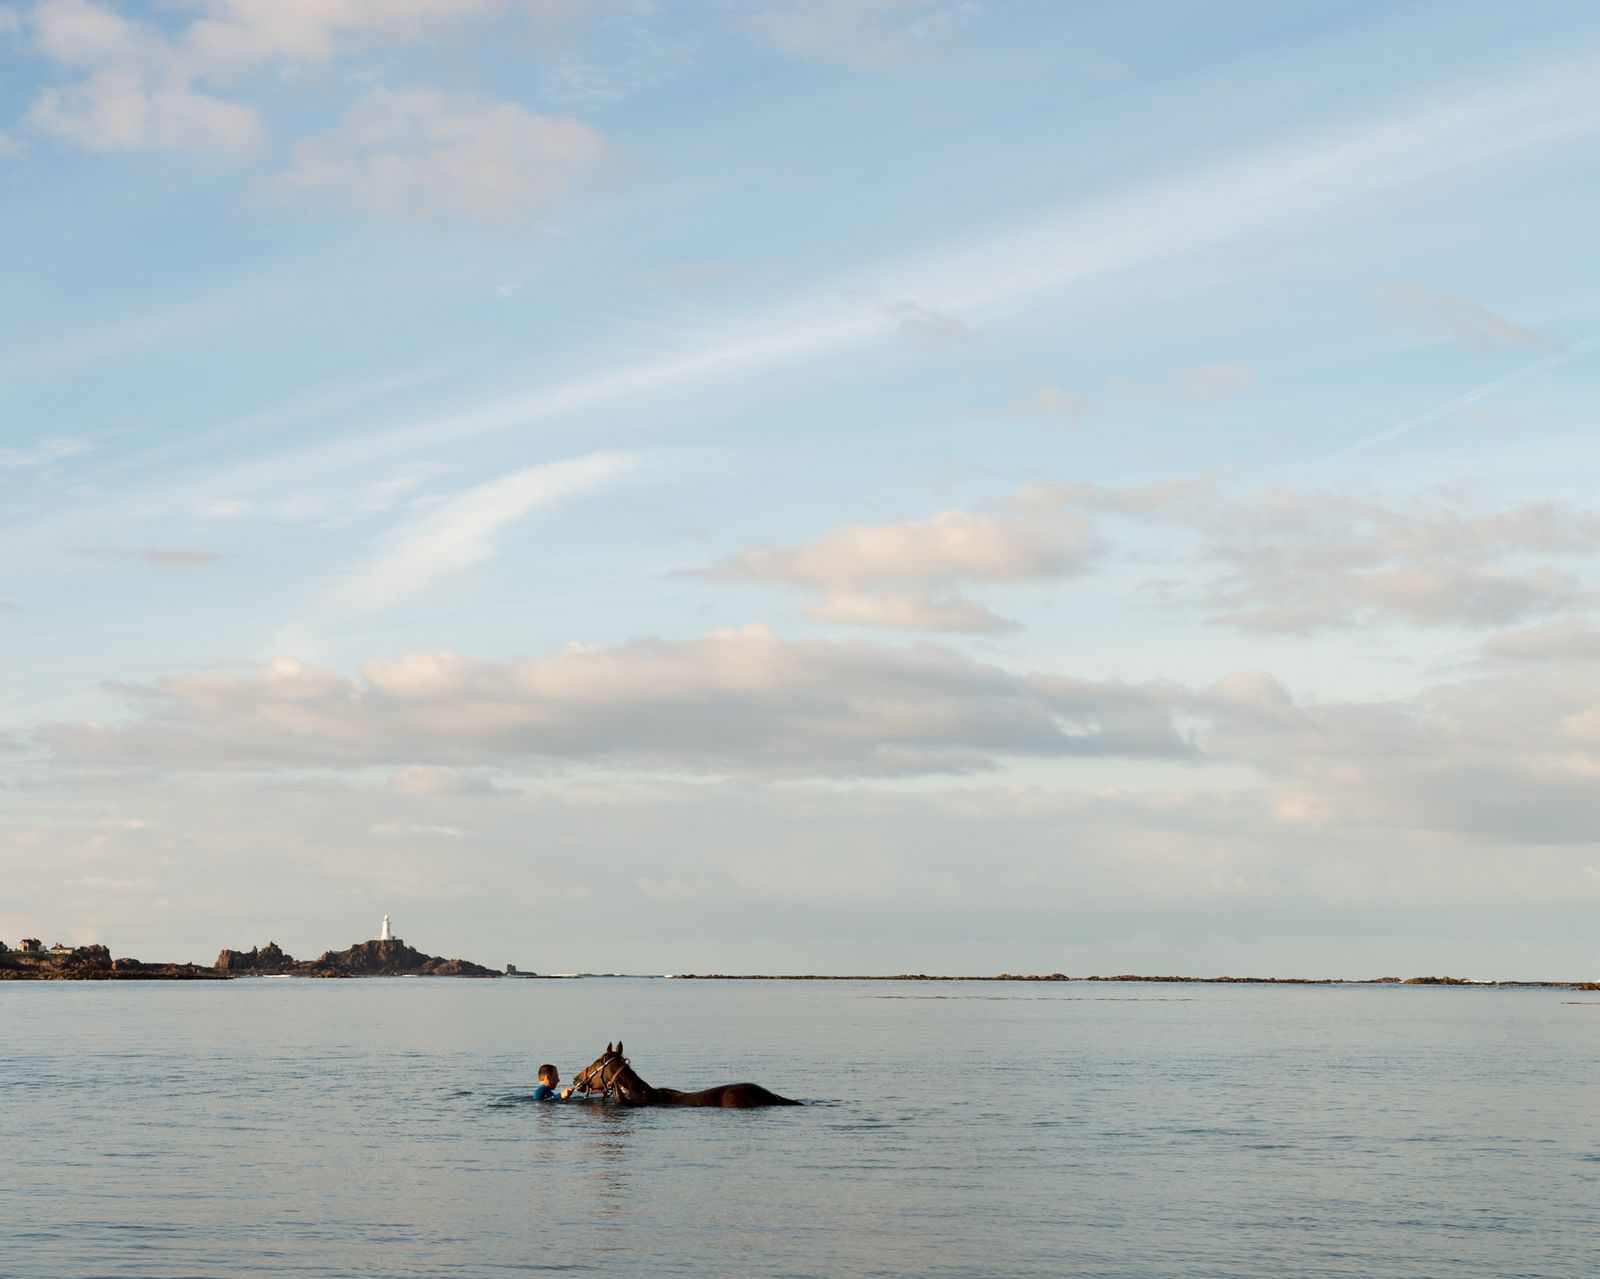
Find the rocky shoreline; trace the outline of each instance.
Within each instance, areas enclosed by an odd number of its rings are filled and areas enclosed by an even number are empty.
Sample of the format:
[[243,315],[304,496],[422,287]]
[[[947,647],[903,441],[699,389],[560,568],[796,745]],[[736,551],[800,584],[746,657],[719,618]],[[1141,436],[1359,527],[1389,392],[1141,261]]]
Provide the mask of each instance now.
[[108,946],[98,944],[46,950],[0,949],[0,980],[228,980],[251,977],[276,976],[327,978],[418,976],[499,977],[501,972],[468,961],[427,955],[396,939],[360,942],[343,951],[328,950],[316,959],[299,961],[271,942],[247,951],[223,950],[211,967],[188,963],[146,963],[127,957],[113,958]]

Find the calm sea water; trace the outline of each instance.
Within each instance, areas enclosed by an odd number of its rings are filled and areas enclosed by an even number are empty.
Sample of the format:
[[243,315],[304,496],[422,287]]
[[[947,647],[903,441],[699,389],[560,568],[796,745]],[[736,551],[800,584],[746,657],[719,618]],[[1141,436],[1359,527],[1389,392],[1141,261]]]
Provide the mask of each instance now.
[[[639,1276],[1310,1276],[1588,1279],[1600,1271],[1600,995],[1555,991],[1065,985],[390,980],[326,982],[265,980],[210,984],[0,984],[0,1274],[26,1279],[140,1276],[481,1276],[558,1272]],[[639,1073],[657,1085],[695,1087],[750,1078],[812,1105],[768,1112],[646,1110],[527,1103],[535,1065],[548,1058],[569,1078],[620,1035]]]

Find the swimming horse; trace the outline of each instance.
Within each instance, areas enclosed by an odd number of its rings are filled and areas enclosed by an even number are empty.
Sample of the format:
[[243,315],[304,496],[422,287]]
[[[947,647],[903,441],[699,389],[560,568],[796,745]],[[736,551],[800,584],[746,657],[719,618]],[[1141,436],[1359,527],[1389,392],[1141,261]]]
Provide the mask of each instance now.
[[573,1080],[574,1089],[586,1094],[601,1093],[624,1105],[743,1108],[804,1104],[776,1094],[755,1083],[737,1083],[690,1092],[651,1086],[639,1076],[623,1054],[623,1043],[619,1040],[614,1047],[608,1043],[604,1052]]

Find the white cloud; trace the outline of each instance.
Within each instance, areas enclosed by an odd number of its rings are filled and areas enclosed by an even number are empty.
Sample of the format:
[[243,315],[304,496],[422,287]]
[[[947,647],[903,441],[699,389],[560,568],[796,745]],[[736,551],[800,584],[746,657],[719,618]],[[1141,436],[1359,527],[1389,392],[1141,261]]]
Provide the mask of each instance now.
[[365,662],[358,681],[284,657],[249,675],[209,672],[161,679],[154,687],[122,689],[142,702],[143,713],[119,728],[92,723],[48,725],[38,739],[75,760],[205,769],[426,764],[453,767],[528,759],[569,765],[600,761],[637,768],[784,775],[908,775],[988,769],[1004,756],[1189,758],[1193,753],[1173,717],[1191,698],[1180,688],[1014,674],[936,646],[890,647],[861,642],[789,641],[754,625],[679,642],[640,639],[611,649],[572,645],[555,653],[512,661],[486,661],[441,652]]
[[194,149],[221,154],[241,154],[257,148],[265,141],[265,127],[255,110],[196,90],[194,73],[155,30],[86,0],[42,0],[33,13],[34,44],[47,58],[88,72],[80,82],[43,88],[27,116],[32,127],[93,150]]
[[248,107],[218,99],[176,82],[153,83],[133,72],[111,70],[99,72],[69,87],[43,89],[27,118],[34,127],[92,150],[202,150],[224,155],[240,155],[256,150],[265,143],[266,129],[257,112]]
[[[155,25],[135,21],[90,0],[40,0],[30,17],[34,48],[53,61],[86,73],[80,81],[42,89],[27,118],[34,128],[93,150],[196,150],[236,156],[260,149],[268,132],[256,110],[200,89],[201,82],[226,83],[270,64],[321,64],[374,42],[413,42],[450,26],[511,11],[552,17],[578,8],[581,0],[301,0],[196,0],[202,13],[170,39]],[[437,165],[434,172],[459,184],[472,179],[464,156],[451,173]],[[321,157],[324,179],[333,160],[313,147],[310,158]],[[481,112],[472,128],[492,128],[492,121]],[[398,167],[399,148],[393,149],[390,167]]]
[[993,514],[947,510],[924,520],[893,524],[844,526],[799,547],[744,550],[710,572],[721,578],[783,583],[819,591],[822,597],[811,615],[823,620],[909,629],[973,631],[1003,630],[1009,625],[975,603],[940,596],[939,592],[963,583],[1007,583],[1050,580],[1085,572],[1095,553],[1087,525],[1078,517],[1024,495],[1024,499]]
[[1181,367],[1173,371],[1166,381],[1157,385],[1144,385],[1119,378],[1112,383],[1115,389],[1137,400],[1178,402],[1195,404],[1224,401],[1259,389],[1259,381],[1253,370],[1242,361],[1235,360],[1216,364]]
[[376,556],[339,590],[342,598],[363,608],[383,607],[421,590],[439,578],[493,557],[497,537],[507,526],[537,510],[546,509],[619,480],[637,470],[642,460],[634,454],[598,453],[558,462],[529,467],[467,490],[423,512],[391,533]]
[[193,65],[211,75],[237,75],[272,61],[325,63],[340,53],[376,41],[414,41],[444,28],[507,10],[507,0],[203,0],[204,15],[193,22],[185,34],[183,52]]
[[378,90],[368,93],[353,106],[335,132],[296,143],[291,167],[273,179],[272,188],[282,194],[330,199],[351,210],[390,220],[474,221],[507,228],[524,226],[575,185],[595,175],[608,162],[610,151],[601,135],[578,121],[537,116],[518,106],[424,89]]
[[1426,336],[1445,335],[1470,348],[1483,349],[1499,346],[1527,348],[1551,345],[1535,333],[1467,298],[1434,292],[1415,282],[1395,281],[1380,284],[1373,292],[1380,309],[1406,322]]

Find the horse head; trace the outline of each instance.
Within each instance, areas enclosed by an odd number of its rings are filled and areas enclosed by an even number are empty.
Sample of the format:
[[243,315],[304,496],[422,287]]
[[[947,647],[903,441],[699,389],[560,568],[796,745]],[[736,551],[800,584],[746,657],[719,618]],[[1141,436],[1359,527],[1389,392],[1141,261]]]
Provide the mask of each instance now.
[[619,1076],[630,1069],[623,1053],[623,1043],[619,1040],[614,1046],[608,1042],[604,1051],[596,1060],[578,1074],[573,1081],[573,1089],[586,1094],[611,1092],[615,1088]]

